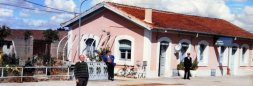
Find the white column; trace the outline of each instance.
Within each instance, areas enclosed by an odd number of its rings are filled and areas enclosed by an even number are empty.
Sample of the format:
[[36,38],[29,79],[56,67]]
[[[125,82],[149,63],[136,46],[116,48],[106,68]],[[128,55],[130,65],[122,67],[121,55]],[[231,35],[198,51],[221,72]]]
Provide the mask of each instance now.
[[67,47],[67,55],[66,55],[69,61],[72,61],[72,57],[71,59],[72,55],[72,51],[73,45],[72,47],[73,43],[73,39],[74,35],[73,37],[74,34],[72,34],[72,30],[71,30],[67,32],[69,33],[68,34],[69,36],[67,42],[68,42]]
[[152,39],[152,31],[145,29],[144,30],[144,39],[143,54],[143,61],[147,61],[146,72],[146,76],[147,78],[152,77],[154,77],[150,70],[151,62],[151,54],[152,56],[151,52],[152,54],[151,50],[152,46],[152,41],[151,43]]

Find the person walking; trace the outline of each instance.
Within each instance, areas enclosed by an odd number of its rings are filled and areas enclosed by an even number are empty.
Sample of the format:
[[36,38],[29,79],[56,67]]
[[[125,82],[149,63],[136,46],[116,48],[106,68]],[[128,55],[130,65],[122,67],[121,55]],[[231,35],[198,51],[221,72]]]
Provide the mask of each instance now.
[[111,55],[111,51],[106,51],[106,53],[107,54],[103,55],[103,59],[107,66],[108,78],[108,80],[110,80],[114,81],[114,69],[115,65],[114,61],[114,57],[115,56]]
[[187,53],[187,57],[184,58],[184,68],[185,70],[184,79],[189,79],[190,81],[190,69],[192,66],[192,58],[190,57],[190,53]]
[[74,73],[76,80],[76,86],[87,86],[88,80],[89,78],[88,65],[84,60],[85,60],[85,56],[84,55],[80,55],[79,59],[80,57],[80,62],[78,62],[75,64]]

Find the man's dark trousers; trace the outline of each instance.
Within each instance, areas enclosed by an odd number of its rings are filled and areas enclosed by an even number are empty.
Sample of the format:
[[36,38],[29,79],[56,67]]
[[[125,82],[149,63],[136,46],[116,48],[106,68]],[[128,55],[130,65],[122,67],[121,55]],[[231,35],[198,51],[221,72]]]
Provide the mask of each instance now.
[[89,77],[84,77],[86,78],[78,78],[79,81],[80,82],[75,85],[77,86],[87,86],[88,78]]
[[106,62],[108,69],[107,67],[108,75],[108,79],[110,80],[114,80],[114,65],[115,64]]
[[184,79],[190,79],[190,70],[192,66],[192,58],[190,57],[186,57],[184,58],[184,62],[185,72]]
[[189,78],[190,76],[190,68],[185,68],[184,80],[185,79],[191,79]]

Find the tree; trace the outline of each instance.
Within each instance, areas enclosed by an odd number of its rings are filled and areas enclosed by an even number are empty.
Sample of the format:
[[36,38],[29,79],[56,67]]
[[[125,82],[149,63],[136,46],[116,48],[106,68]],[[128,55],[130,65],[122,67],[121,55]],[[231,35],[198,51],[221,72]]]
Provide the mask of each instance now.
[[[43,33],[44,37],[44,39],[46,42],[46,50],[45,54],[43,58],[44,59],[44,63],[52,63],[51,62],[51,58],[49,50],[50,49],[48,45],[49,45],[55,41],[59,40],[58,31],[57,30],[47,29],[49,30],[45,30]],[[47,65],[49,64],[45,64]]]
[[28,40],[32,34],[30,31],[25,31],[24,34],[24,40]]
[[43,33],[45,40],[48,44],[50,44],[55,41],[58,40],[59,40],[58,31],[57,30],[47,29],[49,30],[45,30]]
[[11,31],[9,27],[4,25],[2,26],[0,26],[0,41],[4,40],[4,38],[5,38],[10,35],[11,35]]
[[31,31],[28,31],[28,30],[24,32],[24,36],[25,44],[25,54],[27,58],[27,51],[28,53],[27,48],[27,41],[31,36],[32,35]]

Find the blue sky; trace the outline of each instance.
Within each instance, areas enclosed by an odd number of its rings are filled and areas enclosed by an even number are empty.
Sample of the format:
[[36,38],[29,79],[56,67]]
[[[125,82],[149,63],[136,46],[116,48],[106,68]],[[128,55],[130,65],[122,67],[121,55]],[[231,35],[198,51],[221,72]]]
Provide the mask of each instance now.
[[[163,10],[172,11],[185,14],[197,15],[202,16],[218,18],[224,19],[241,27],[249,31],[253,31],[253,0],[166,0],[110,0],[111,1],[118,3],[147,7],[151,7],[151,8]],[[64,22],[74,17],[74,14],[66,13],[56,13],[40,11],[38,10],[44,10],[56,12],[60,12],[59,11],[46,8],[42,7],[29,3],[24,0],[0,0],[0,25],[6,25],[14,29],[50,29],[48,28],[54,29],[60,27],[60,23]],[[73,12],[79,12],[80,2],[84,0],[26,0],[28,1],[36,3],[50,7],[68,11]],[[84,11],[96,4],[105,0],[87,0],[82,7],[82,11]],[[32,10],[24,9],[19,7],[23,7],[35,9],[37,10]],[[5,4],[19,6],[17,7],[8,6]]]
[[233,13],[239,13],[239,14],[243,12],[243,10],[245,7],[246,6],[253,6],[253,0],[246,0],[244,3],[243,0],[242,1],[241,3],[240,0],[236,1],[237,0],[232,1],[232,0],[231,1],[227,1],[226,3],[230,9],[231,9]]

